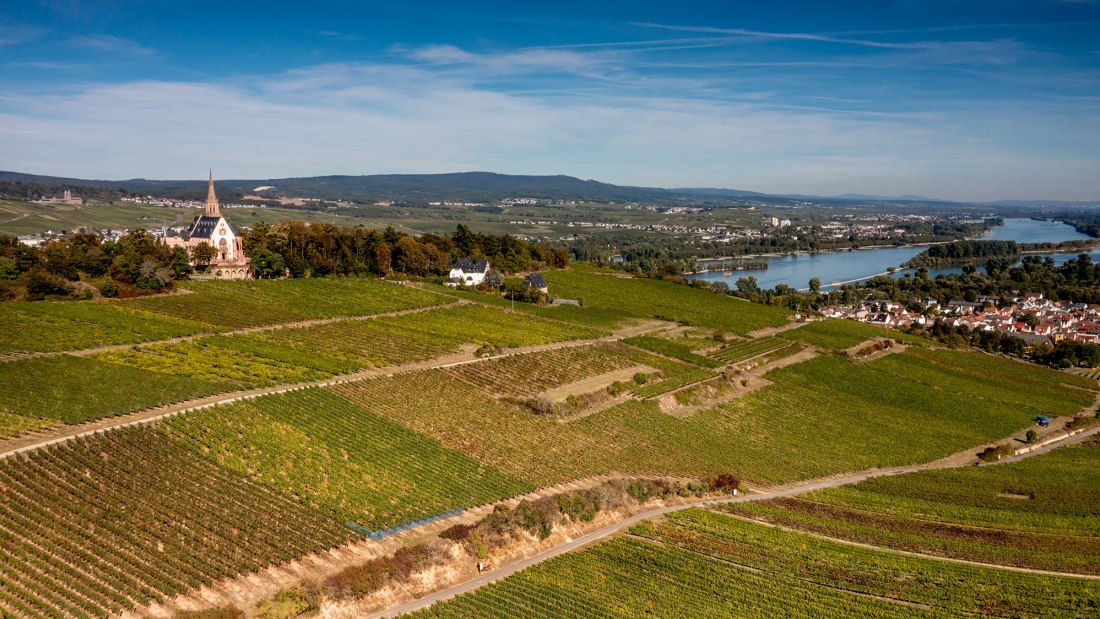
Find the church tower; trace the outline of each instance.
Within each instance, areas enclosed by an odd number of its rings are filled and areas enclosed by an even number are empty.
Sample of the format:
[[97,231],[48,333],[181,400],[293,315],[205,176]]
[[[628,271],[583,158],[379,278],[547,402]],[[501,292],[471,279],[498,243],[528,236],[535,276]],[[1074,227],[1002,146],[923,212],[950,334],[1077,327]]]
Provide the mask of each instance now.
[[214,186],[211,169],[209,178],[208,193],[205,202],[205,216],[209,217],[220,218],[221,216],[219,203],[216,196]]

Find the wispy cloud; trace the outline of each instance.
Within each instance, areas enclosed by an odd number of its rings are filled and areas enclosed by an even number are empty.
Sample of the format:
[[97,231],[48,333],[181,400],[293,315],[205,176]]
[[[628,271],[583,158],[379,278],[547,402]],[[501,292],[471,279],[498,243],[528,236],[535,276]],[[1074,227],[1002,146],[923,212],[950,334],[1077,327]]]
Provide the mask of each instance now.
[[320,31],[309,31],[308,34],[322,37],[330,40],[344,42],[352,42],[364,40],[362,36],[357,34],[328,30],[322,30]]
[[844,38],[825,34],[805,33],[786,33],[759,31],[740,28],[722,28],[706,26],[685,26],[632,21],[632,25],[641,27],[686,32],[695,32],[707,34],[719,34],[736,36],[746,40],[773,40],[796,41],[810,41],[892,49],[912,49],[921,47],[922,43],[904,43],[877,41],[873,40]]
[[148,56],[156,53],[154,49],[142,45],[135,41],[110,35],[102,34],[89,36],[75,36],[70,39],[71,44],[77,47],[97,52],[135,56]]
[[30,41],[40,37],[48,32],[45,28],[16,23],[8,20],[0,15],[0,47],[16,45]]

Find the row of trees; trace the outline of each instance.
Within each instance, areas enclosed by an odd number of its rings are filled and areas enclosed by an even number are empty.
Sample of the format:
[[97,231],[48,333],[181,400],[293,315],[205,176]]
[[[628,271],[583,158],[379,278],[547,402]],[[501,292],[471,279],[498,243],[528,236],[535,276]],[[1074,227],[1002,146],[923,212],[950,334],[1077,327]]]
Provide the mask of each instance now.
[[456,260],[465,258],[486,259],[496,268],[504,272],[533,271],[550,267],[563,268],[570,262],[565,250],[553,250],[546,245],[528,242],[511,236],[476,233],[460,223],[452,235],[426,234],[416,237],[389,227],[382,231],[360,226],[343,228],[324,223],[285,222],[272,225],[260,223],[244,233],[243,244],[256,276],[262,278],[279,277],[286,273],[293,277],[323,276],[332,274],[385,276],[393,272],[419,277],[445,275]]
[[137,229],[115,241],[102,242],[97,234],[77,233],[66,239],[51,240],[41,248],[22,245],[13,237],[0,235],[0,299],[11,299],[23,296],[30,301],[53,297],[85,297],[91,294],[89,288],[74,285],[82,276],[95,282],[102,294],[112,296],[161,291],[172,289],[178,279],[186,278],[191,272],[187,254],[182,248],[171,249],[161,244],[156,237],[142,229]]

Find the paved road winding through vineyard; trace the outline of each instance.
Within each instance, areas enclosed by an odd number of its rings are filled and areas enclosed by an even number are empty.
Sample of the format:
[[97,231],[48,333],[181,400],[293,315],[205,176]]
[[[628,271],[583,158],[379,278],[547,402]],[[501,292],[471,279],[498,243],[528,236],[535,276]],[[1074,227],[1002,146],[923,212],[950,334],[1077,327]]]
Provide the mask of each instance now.
[[[426,608],[437,602],[443,601],[474,590],[507,577],[544,561],[581,548],[611,536],[642,521],[684,509],[715,506],[725,504],[783,498],[813,491],[853,484],[877,477],[896,475],[926,470],[967,466],[967,461],[956,455],[933,462],[832,477],[799,483],[768,491],[700,502],[662,507],[643,512],[591,532],[570,542],[482,574],[475,578],[395,607],[368,615],[369,619],[394,617]],[[1084,432],[1024,454],[1003,460],[997,464],[1017,461],[1048,452],[1054,449],[1078,442],[1100,433],[1100,425]],[[971,454],[975,450],[966,450]]]

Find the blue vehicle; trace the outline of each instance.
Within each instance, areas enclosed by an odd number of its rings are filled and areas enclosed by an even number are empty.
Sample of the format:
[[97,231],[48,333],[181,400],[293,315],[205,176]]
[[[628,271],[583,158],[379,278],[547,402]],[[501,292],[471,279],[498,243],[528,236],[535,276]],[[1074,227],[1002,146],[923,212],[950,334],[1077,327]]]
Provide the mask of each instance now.
[[1038,425],[1042,427],[1046,427],[1050,425],[1051,420],[1044,416],[1036,416],[1035,421]]

